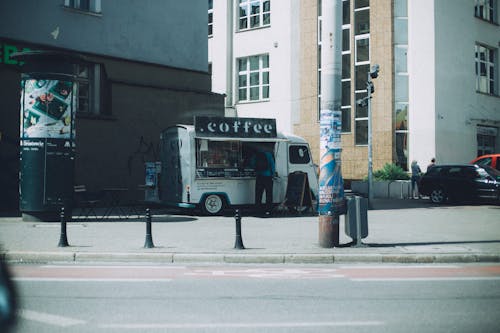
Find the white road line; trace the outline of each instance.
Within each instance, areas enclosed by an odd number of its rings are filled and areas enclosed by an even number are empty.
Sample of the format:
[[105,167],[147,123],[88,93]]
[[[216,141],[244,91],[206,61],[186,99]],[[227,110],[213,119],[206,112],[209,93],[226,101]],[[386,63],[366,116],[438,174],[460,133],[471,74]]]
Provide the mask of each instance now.
[[352,278],[348,280],[355,282],[425,282],[448,281],[487,281],[489,280],[496,281],[500,280],[500,277],[431,277],[433,278],[425,277],[420,278]]
[[105,269],[134,269],[138,268],[157,269],[161,270],[162,269],[170,270],[175,269],[186,269],[186,266],[169,266],[137,265],[132,265],[128,266],[118,265],[75,265],[69,264],[67,265],[43,265],[39,267],[44,268],[53,268],[58,269],[63,268],[67,269],[78,268],[78,269],[85,268],[83,269],[89,268],[96,269],[94,268]]
[[66,327],[78,325],[85,324],[86,322],[82,320],[56,315],[40,312],[23,309],[18,310],[18,316],[24,319],[28,320],[35,321],[50,325],[62,327]]
[[342,322],[279,322],[257,323],[157,323],[149,324],[145,323],[129,324],[124,323],[118,324],[108,324],[98,325],[102,328],[125,329],[210,329],[233,328],[295,328],[306,327],[304,328],[313,327],[347,327],[370,326],[379,326],[384,325],[384,322],[378,321],[344,321]]
[[133,283],[154,282],[169,282],[173,279],[169,279],[163,278],[165,279],[156,278],[158,279],[148,278],[61,278],[39,277],[19,277],[11,279],[18,282],[33,282],[31,281],[38,282],[129,282]]
[[352,264],[350,265],[345,265],[339,266],[339,269],[412,269],[419,268],[417,269],[426,268],[435,268],[439,269],[444,268],[459,268],[463,266],[451,265],[445,265],[431,264],[427,265],[423,264],[414,265],[404,264],[379,265],[366,265]]

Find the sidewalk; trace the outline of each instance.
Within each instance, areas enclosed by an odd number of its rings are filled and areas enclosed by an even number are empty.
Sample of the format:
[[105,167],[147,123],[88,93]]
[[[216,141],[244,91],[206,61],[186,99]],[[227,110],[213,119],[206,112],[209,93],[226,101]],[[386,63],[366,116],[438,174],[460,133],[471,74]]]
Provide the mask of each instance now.
[[153,215],[152,236],[155,247],[150,249],[144,248],[146,228],[145,219],[130,219],[125,221],[81,222],[67,222],[67,237],[70,247],[59,248],[60,223],[46,223],[23,222],[20,217],[0,217],[0,255],[9,261],[42,263],[55,262],[123,262],[202,263],[310,263],[314,264],[337,263],[427,263],[500,262],[500,206],[435,206],[424,200],[377,200],[373,203],[374,209],[368,212],[368,237],[363,240],[365,247],[351,247],[347,245],[353,240],[344,233],[344,216],[340,221],[340,247],[325,249],[318,246],[318,216],[260,218],[242,215],[242,237],[246,250],[234,250],[235,236],[235,221],[233,216],[215,217],[176,215]]

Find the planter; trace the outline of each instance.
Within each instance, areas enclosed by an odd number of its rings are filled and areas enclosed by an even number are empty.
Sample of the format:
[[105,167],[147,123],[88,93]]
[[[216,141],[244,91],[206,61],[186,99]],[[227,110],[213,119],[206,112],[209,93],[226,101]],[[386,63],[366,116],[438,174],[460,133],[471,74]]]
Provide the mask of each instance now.
[[[411,184],[410,180],[396,180],[392,181],[373,181],[373,198],[381,198],[404,199],[409,198],[411,193]],[[368,195],[368,181],[351,181],[351,188],[352,192],[360,194],[366,196]]]

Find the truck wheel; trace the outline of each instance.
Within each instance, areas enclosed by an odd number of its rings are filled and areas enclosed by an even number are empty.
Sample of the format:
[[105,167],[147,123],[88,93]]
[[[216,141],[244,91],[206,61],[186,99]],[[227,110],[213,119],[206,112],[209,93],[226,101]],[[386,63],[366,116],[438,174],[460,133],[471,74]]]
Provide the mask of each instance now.
[[211,194],[211,195],[206,196],[203,202],[202,203],[202,209],[205,214],[210,215],[217,215],[221,213],[222,213],[223,209],[224,209],[225,205],[224,199],[220,196],[215,194]]
[[430,194],[430,198],[433,203],[441,204],[445,202],[447,195],[446,197],[446,193],[443,188],[439,187],[437,187],[432,190]]

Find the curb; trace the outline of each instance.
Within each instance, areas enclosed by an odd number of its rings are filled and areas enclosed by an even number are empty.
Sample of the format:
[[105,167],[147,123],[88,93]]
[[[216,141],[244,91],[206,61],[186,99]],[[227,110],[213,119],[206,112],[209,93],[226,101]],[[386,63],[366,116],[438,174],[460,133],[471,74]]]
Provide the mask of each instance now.
[[500,254],[489,253],[437,254],[330,254],[247,254],[209,253],[154,253],[126,252],[122,253],[112,252],[35,252],[13,251],[0,252],[0,258],[11,263],[24,263],[45,264],[55,262],[81,263],[98,262],[106,263],[115,262],[175,263],[184,264],[197,263],[226,264],[346,264],[369,263],[418,264],[445,263],[500,263]]

